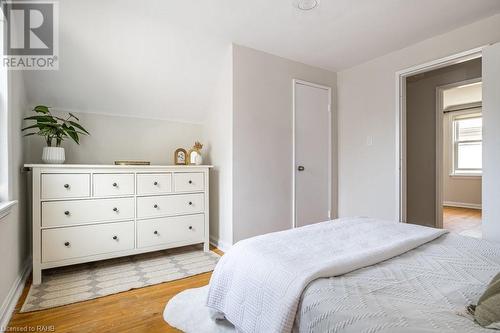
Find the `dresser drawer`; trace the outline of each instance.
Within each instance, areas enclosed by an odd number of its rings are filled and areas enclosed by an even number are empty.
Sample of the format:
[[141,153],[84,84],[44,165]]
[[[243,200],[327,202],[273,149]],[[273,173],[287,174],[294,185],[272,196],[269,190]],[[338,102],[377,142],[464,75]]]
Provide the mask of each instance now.
[[147,247],[165,245],[177,243],[201,243],[204,239],[204,214],[199,214],[197,215],[182,216],[174,217],[170,217],[139,221],[137,227],[138,247],[142,248]]
[[41,199],[53,199],[76,198],[84,198],[90,196],[90,174],[41,174]]
[[174,173],[174,180],[175,192],[204,191],[204,173]]
[[137,195],[143,195],[164,194],[172,192],[172,173],[157,173],[155,174],[137,174]]
[[119,196],[134,195],[134,174],[128,174],[118,173],[114,174],[111,173],[107,174],[93,174],[93,195],[97,197],[115,196]]
[[87,223],[118,220],[130,220],[134,218],[134,198],[121,198],[117,199],[106,199],[84,200],[64,201],[42,202],[42,227],[49,227]]
[[162,216],[202,213],[204,210],[204,193],[198,194],[172,195],[165,196],[143,197],[137,198],[137,218],[148,218]]
[[42,262],[49,262],[89,256],[134,249],[134,222],[121,222],[87,226],[73,227],[43,230],[42,233]]

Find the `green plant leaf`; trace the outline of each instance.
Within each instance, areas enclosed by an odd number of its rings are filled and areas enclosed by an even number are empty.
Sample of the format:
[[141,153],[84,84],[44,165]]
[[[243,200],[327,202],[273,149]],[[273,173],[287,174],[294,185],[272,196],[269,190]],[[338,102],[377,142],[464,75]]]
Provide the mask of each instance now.
[[79,143],[79,139],[78,134],[74,131],[67,131],[67,133],[78,145]]
[[77,133],[73,126],[67,126],[65,122],[62,126],[63,130],[64,130],[65,134],[69,135],[78,145],[79,143],[79,138]]
[[43,114],[27,117],[24,119],[27,120],[36,121],[36,124],[23,128],[22,132],[31,129],[38,129],[38,132],[28,133],[24,136],[38,135],[44,137],[47,144],[50,146],[54,139],[58,147],[64,139],[70,138],[79,145],[79,135],[89,135],[89,132],[82,126],[78,123],[79,119],[72,113],[67,113],[69,114],[65,119],[51,114],[49,106],[39,105],[33,109],[34,112]]
[[75,122],[71,121],[68,121],[71,125],[79,129],[88,135],[90,135],[90,134],[84,127],[79,124]]
[[34,106],[36,107],[32,110],[38,113],[42,113],[46,114],[50,113],[49,107],[42,105],[37,105],[39,106]]
[[34,124],[36,125],[32,125],[27,127],[22,128],[21,131],[23,131],[34,128],[40,128],[39,124]]
[[32,116],[24,118],[24,120],[34,120],[42,122],[46,122],[57,123],[57,122],[54,118],[49,115],[45,115],[43,116]]

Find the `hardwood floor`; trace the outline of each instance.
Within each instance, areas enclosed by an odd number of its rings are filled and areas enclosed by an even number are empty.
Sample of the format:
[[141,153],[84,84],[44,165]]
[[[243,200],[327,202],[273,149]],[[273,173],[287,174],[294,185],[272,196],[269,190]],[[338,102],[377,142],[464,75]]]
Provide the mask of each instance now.
[[[19,331],[36,332],[84,332],[121,332],[180,332],[164,322],[162,316],[165,305],[174,295],[186,289],[200,287],[208,284],[211,272],[183,279],[129,291],[100,298],[41,311],[26,313],[18,313],[29,290],[31,279],[26,285],[7,329],[13,332]],[[222,250],[212,249],[216,253],[223,255]]]
[[452,207],[443,207],[443,227],[448,230],[466,236],[474,237],[478,238],[482,238],[481,219],[482,221],[482,211],[477,209],[473,209]]

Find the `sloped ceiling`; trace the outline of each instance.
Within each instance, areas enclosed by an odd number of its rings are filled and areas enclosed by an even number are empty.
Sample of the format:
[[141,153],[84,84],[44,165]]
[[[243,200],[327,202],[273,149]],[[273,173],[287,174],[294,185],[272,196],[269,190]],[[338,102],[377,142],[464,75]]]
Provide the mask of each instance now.
[[333,71],[344,69],[428,38],[500,12],[500,0],[322,0],[318,9],[303,13],[292,6],[292,0],[141,0],[60,0],[60,69],[56,71],[28,71],[24,76],[30,104],[47,104],[61,109],[194,122],[202,122],[212,98],[212,89],[229,51],[232,42]]

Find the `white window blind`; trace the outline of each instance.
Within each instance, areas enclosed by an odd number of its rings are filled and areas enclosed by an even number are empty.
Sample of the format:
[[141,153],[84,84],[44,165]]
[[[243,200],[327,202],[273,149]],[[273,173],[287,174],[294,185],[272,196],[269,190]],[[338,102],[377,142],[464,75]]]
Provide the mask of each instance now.
[[480,174],[482,170],[482,115],[476,111],[474,113],[462,114],[453,116],[454,139],[453,141],[454,145],[454,154],[453,158],[454,164],[454,174]]

